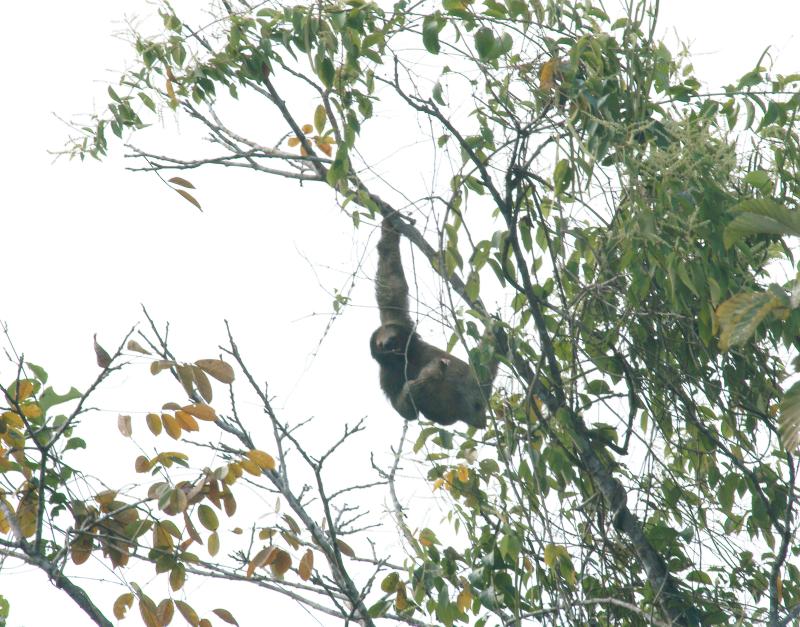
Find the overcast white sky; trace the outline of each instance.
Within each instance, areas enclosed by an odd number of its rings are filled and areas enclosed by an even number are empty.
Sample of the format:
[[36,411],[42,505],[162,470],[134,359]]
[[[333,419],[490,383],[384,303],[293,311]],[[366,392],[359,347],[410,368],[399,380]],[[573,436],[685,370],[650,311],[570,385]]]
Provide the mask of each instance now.
[[[93,333],[110,349],[141,316],[140,304],[144,302],[159,321],[171,321],[174,346],[185,360],[210,357],[224,340],[223,318],[230,319],[240,344],[278,399],[278,405],[290,420],[320,414],[335,434],[342,422],[368,416],[370,443],[385,453],[399,436],[399,417],[389,430],[381,421],[391,416],[381,395],[367,348],[368,331],[378,322],[372,308],[371,257],[366,233],[356,236],[325,190],[301,189],[295,184],[231,170],[205,170],[189,173],[205,212],[200,213],[152,175],[127,173],[119,144],[104,163],[57,162],[47,151],[61,148],[69,130],[53,113],[68,118],[103,106],[107,85],[130,57],[127,45],[112,35],[123,28],[122,17],[155,10],[143,0],[43,2],[5,4],[0,20],[0,57],[3,61],[3,83],[0,101],[0,253],[3,281],[0,320],[8,324],[16,348],[51,372],[51,381],[60,392],[72,384],[83,389],[94,378]],[[663,0],[661,33],[673,28],[690,44],[699,77],[711,86],[723,85],[752,68],[763,50],[771,45],[777,68],[786,73],[800,69],[800,4],[795,0]],[[13,603],[9,627],[86,623],[86,618],[30,568],[19,567],[0,573],[0,591]],[[115,429],[116,414],[146,411],[132,391],[152,382],[131,374],[111,380],[96,404],[102,410],[91,425],[98,442],[130,454]],[[331,289],[348,287],[350,274],[362,261],[366,249],[370,254],[353,292],[354,304],[322,340],[331,309]],[[243,627],[265,623],[240,611],[235,613]],[[296,625],[304,624],[295,606],[286,606]],[[337,399],[314,392],[321,389],[339,391]],[[2,380],[10,378],[8,366],[0,365]]]

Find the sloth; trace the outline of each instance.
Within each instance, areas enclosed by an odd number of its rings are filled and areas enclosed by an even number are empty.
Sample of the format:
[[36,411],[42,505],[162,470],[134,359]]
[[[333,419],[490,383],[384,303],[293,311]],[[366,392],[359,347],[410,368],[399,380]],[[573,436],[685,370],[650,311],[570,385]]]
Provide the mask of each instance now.
[[423,341],[416,331],[409,313],[408,285],[403,270],[399,246],[399,234],[384,217],[378,249],[378,265],[376,281],[376,297],[380,313],[381,324],[370,337],[370,352],[380,367],[380,386],[397,412],[407,420],[415,420],[420,412],[429,420],[442,425],[450,425],[460,420],[476,428],[485,428],[487,399],[491,393],[491,385],[497,370],[497,359],[490,365],[488,382],[480,383],[469,365],[451,354]]

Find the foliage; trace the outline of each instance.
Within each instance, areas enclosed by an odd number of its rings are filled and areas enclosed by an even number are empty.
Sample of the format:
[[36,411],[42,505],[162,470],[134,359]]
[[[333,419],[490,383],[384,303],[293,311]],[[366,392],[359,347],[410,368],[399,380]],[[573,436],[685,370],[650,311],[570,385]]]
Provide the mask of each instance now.
[[[68,490],[75,413],[61,418],[48,410],[61,398],[46,390],[44,370],[19,362],[3,414],[4,548],[52,573],[67,553],[76,566],[96,550],[121,569],[134,554],[168,577],[173,592],[191,575],[252,581],[301,601],[313,610],[369,626],[382,619],[411,624],[684,624],[787,624],[800,614],[800,587],[795,530],[797,461],[793,453],[800,430],[798,389],[783,390],[800,325],[795,278],[780,286],[773,277],[789,272],[793,259],[786,238],[798,235],[798,75],[772,77],[761,64],[719,92],[706,93],[687,62],[654,38],[658,3],[631,2],[618,18],[591,2],[398,2],[391,8],[356,0],[292,6],[266,2],[253,9],[225,2],[210,29],[191,25],[164,3],[162,36],[134,40],[140,64],[109,89],[109,111],[83,127],[71,153],[99,158],[110,150],[106,132],[126,139],[169,108],[202,123],[220,153],[187,161],[128,146],[150,172],[220,164],[327,185],[360,229],[388,215],[459,299],[447,312],[456,342],[476,343],[489,319],[484,299],[497,292],[507,307],[498,314],[510,340],[503,379],[492,399],[492,426],[481,432],[418,427],[414,452],[427,448],[428,480],[451,499],[452,513],[437,529],[408,526],[394,486],[402,445],[391,469],[376,468],[376,480],[389,488],[406,556],[358,555],[341,536],[365,534],[326,491],[322,465],[360,426],[350,429],[320,458],[309,455],[250,375],[231,337],[226,351],[258,397],[275,430],[272,443],[256,445],[235,401],[224,413],[211,410],[210,368],[177,361],[152,325],[153,370],[171,370],[192,403],[172,401],[145,419],[154,436],[178,439],[188,430],[222,429],[206,441],[226,463],[182,481],[172,474],[191,460],[169,449],[136,461],[138,471],[160,476],[143,497],[104,491],[87,500]],[[429,124],[431,145],[452,170],[449,180],[411,202],[414,223],[397,215],[413,196],[405,171],[381,188],[367,175],[377,157],[375,126],[398,105]],[[251,541],[222,560],[219,511],[230,513],[246,472],[258,489],[276,491],[291,512],[268,527],[249,529]],[[217,113],[247,93],[260,96],[273,112],[274,148],[244,138]],[[190,624],[203,624],[188,602],[167,596],[158,604],[133,583],[112,609],[118,619],[136,601],[146,625],[165,625],[176,608]],[[314,475],[315,503],[287,481],[287,444]],[[101,625],[104,614],[73,589],[75,600]],[[438,226],[435,248],[415,225],[433,222]],[[480,369],[492,355],[475,348],[471,361]],[[211,559],[201,559],[189,549],[204,542]],[[130,437],[133,419],[120,417],[120,431]],[[119,350],[103,366],[102,378],[119,360]]]

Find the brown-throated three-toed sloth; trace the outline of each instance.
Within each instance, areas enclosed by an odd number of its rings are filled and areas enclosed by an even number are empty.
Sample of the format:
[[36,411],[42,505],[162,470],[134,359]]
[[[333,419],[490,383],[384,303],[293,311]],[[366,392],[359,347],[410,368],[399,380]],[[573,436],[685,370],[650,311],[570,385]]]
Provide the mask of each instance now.
[[380,366],[380,385],[397,412],[407,420],[415,420],[420,412],[431,421],[448,426],[459,420],[478,428],[486,427],[486,408],[497,366],[496,360],[491,364],[489,382],[481,384],[468,364],[454,356],[423,341],[416,332],[409,311],[408,288],[402,265],[399,246],[399,234],[384,217],[378,249],[379,256],[376,283],[376,295],[382,325],[372,334],[370,341],[371,354]]

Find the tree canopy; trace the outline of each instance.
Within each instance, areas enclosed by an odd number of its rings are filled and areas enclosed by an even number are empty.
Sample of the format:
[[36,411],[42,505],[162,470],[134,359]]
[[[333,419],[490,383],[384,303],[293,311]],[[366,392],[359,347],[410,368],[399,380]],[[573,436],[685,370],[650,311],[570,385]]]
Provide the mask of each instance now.
[[[18,358],[2,376],[5,404],[0,421],[0,552],[41,568],[99,625],[121,618],[134,603],[147,626],[167,625],[176,609],[190,625],[248,622],[248,608],[206,606],[183,585],[191,577],[255,584],[262,595],[285,594],[320,616],[358,624],[787,625],[800,616],[795,448],[800,440],[800,392],[791,379],[800,326],[792,237],[798,236],[800,75],[774,75],[763,58],[739,80],[714,92],[703,87],[688,59],[656,39],[658,0],[629,0],[614,14],[601,2],[529,0],[372,3],[356,0],[299,5],[222,1],[200,22],[160,4],[163,27],[156,35],[132,33],[137,63],[108,88],[108,109],[77,126],[68,153],[101,159],[120,142],[144,171],[157,173],[196,208],[204,208],[191,183],[196,168],[242,167],[265,176],[282,177],[325,188],[357,232],[368,232],[387,217],[441,281],[441,302],[417,302],[417,317],[433,315],[451,332],[447,349],[464,350],[477,371],[501,359],[486,430],[409,422],[387,465],[373,463],[374,475],[332,489],[330,469],[363,424],[342,425],[342,438],[321,444],[274,408],[273,393],[249,367],[230,330],[221,355],[190,362],[172,352],[165,330],[154,320],[111,350],[94,343],[100,375],[87,390],[55,394],[44,369]],[[154,438],[156,454],[137,457],[134,484],[109,488],[89,480],[79,421],[96,386],[128,364],[131,353],[147,354],[153,375],[175,377],[174,397],[145,416],[119,415],[120,437]],[[120,570],[142,561],[162,576],[130,587],[111,607],[102,607],[74,579],[93,555]],[[137,142],[140,132],[170,112],[203,128],[210,142],[200,155],[160,154]],[[422,458],[430,487],[451,511],[435,528],[418,526],[402,495],[402,466],[409,454]],[[223,523],[253,491],[277,502],[269,522],[223,533]],[[413,132],[422,148],[394,170],[380,161]],[[371,532],[376,526],[398,531],[403,549],[389,551]],[[193,452],[212,448],[220,463],[213,468],[193,466]],[[508,337],[501,347],[479,342],[493,323]],[[371,509],[375,489],[392,504],[389,520]],[[240,113],[256,102],[263,117],[256,127]],[[350,301],[339,293],[333,307],[346,316]],[[402,421],[387,404],[380,419]],[[294,218],[313,224],[315,207]],[[256,397],[260,410],[241,402],[242,394]],[[367,350],[368,332],[353,342]]]

